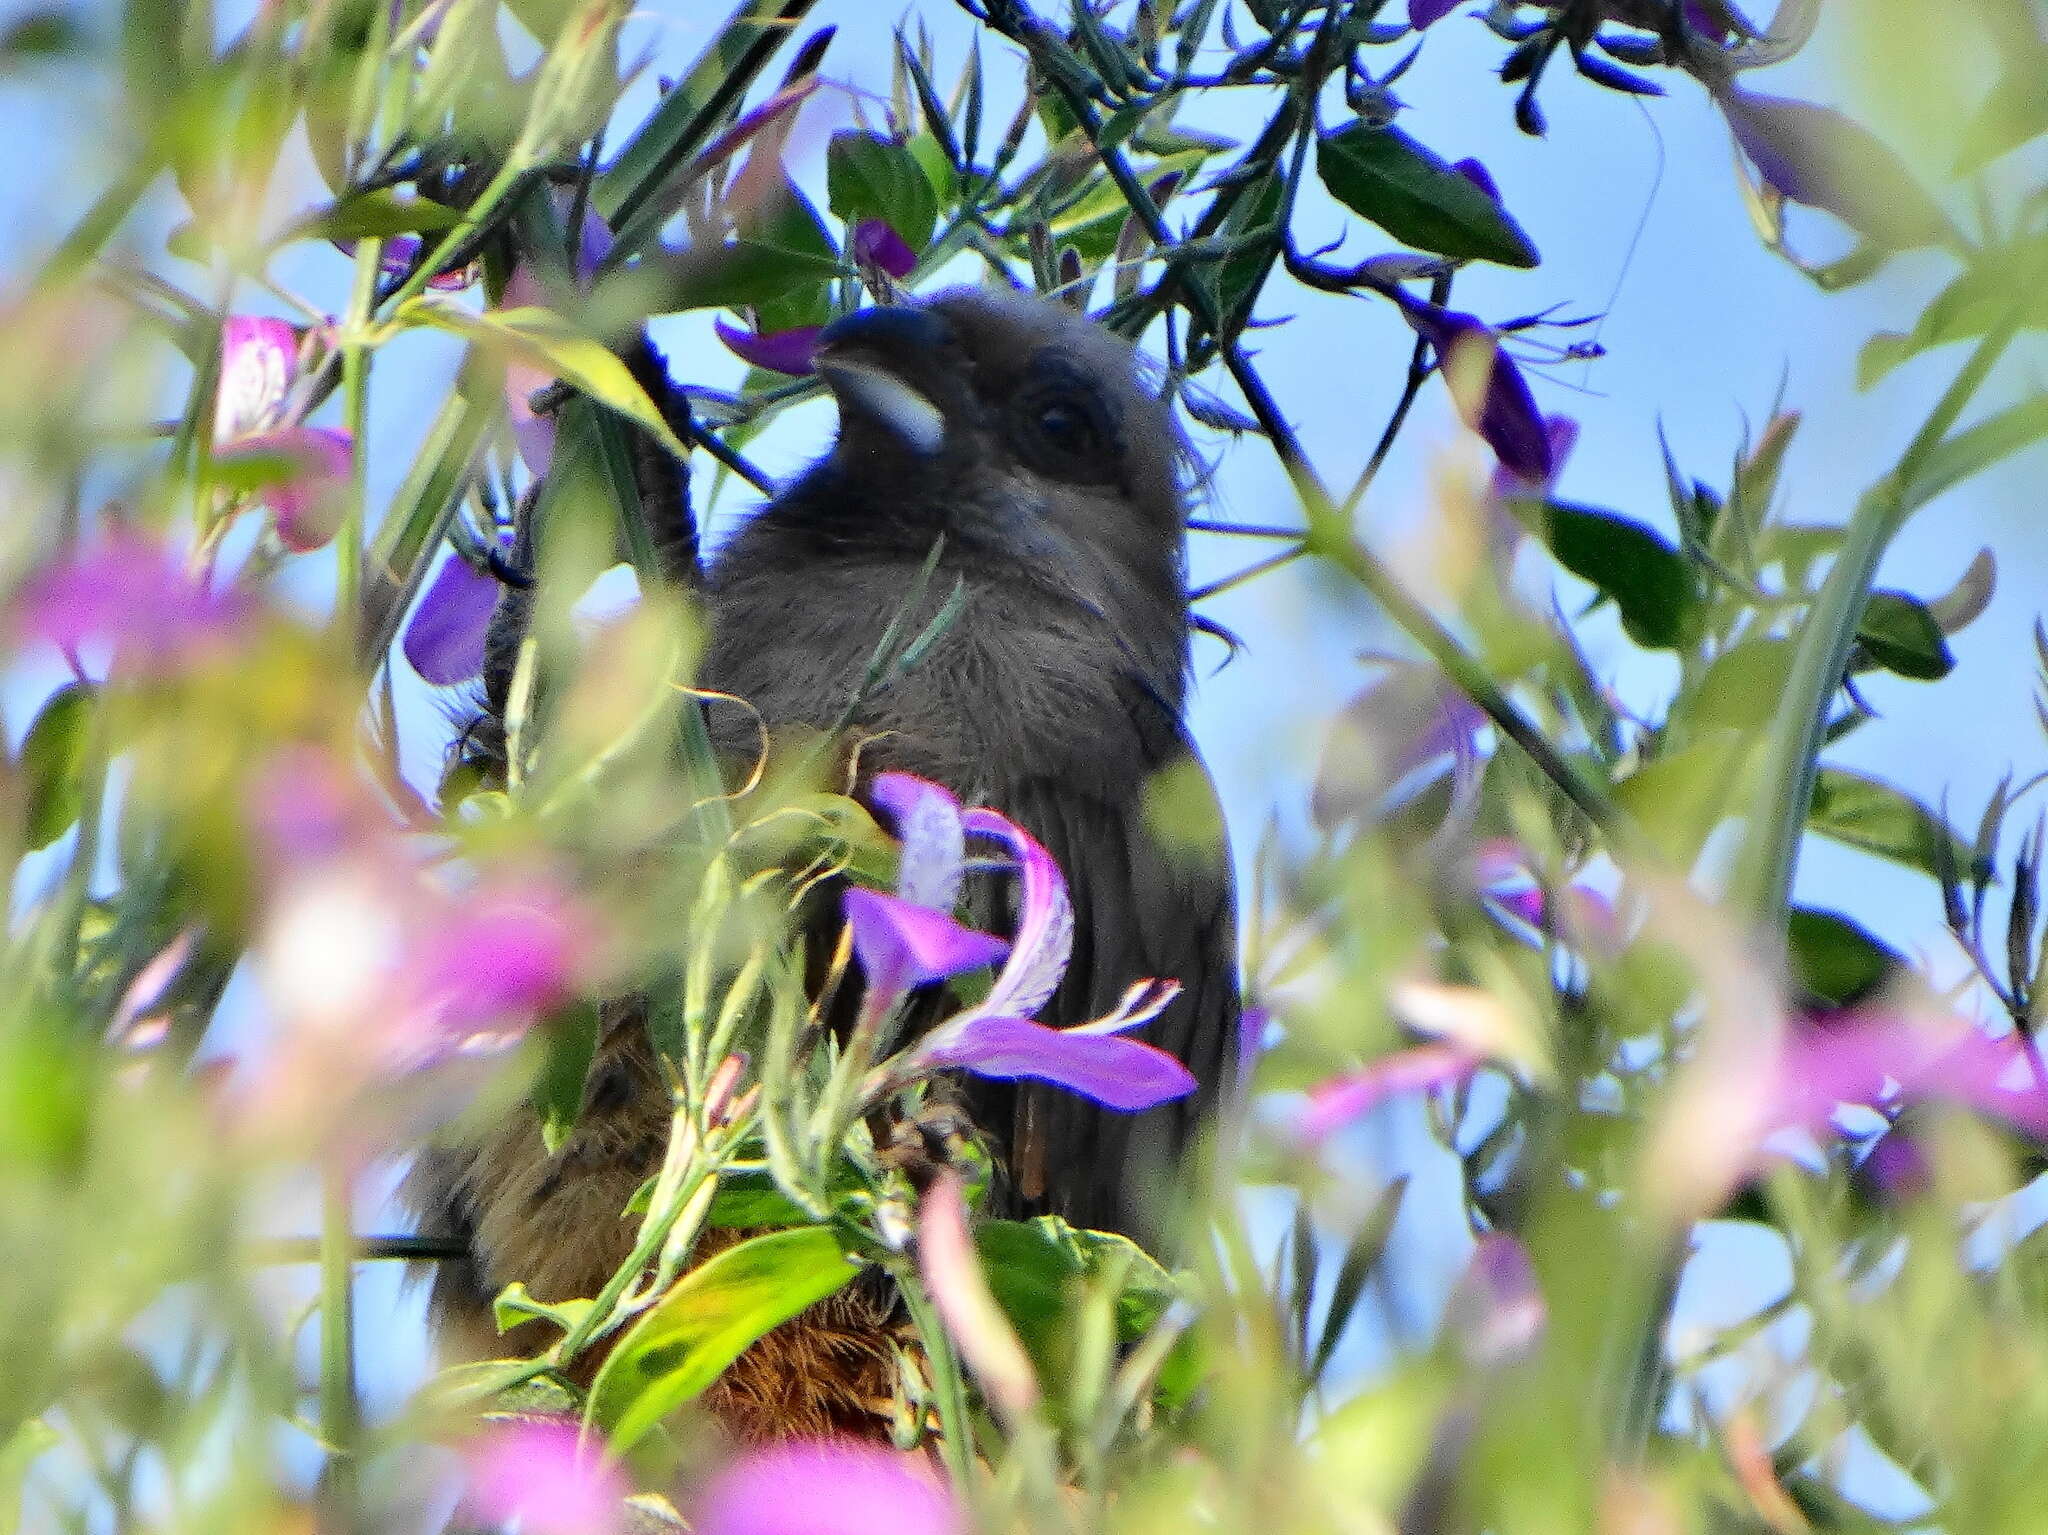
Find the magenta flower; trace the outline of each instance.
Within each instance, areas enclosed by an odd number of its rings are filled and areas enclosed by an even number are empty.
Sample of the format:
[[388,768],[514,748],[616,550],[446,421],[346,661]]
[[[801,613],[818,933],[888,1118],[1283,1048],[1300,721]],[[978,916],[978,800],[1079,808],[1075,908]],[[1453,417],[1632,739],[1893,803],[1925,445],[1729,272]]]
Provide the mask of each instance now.
[[[885,1068],[882,1090],[892,1090],[937,1070],[960,1069],[1003,1080],[1027,1077],[1063,1086],[1122,1112],[1145,1109],[1194,1091],[1196,1079],[1167,1051],[1117,1035],[1154,1019],[1179,993],[1175,981],[1140,980],[1107,1017],[1061,1030],[1031,1021],[1058,988],[1071,956],[1075,921],[1063,878],[1050,854],[1023,829],[990,808],[965,809],[941,786],[904,774],[882,774],[876,780],[874,800],[894,820],[904,848],[897,896],[850,888],[844,904],[871,988],[888,988],[895,976],[956,974],[1009,953],[983,1001],[932,1029]],[[957,896],[969,836],[998,840],[1011,853],[1019,883],[1019,920],[1011,943],[963,928],[945,910]]]
[[1442,19],[1455,9],[1458,0],[1409,0],[1408,11],[1410,26],[1417,30],[1424,29]]
[[1554,913],[1533,871],[1527,850],[1509,839],[1495,839],[1482,844],[1474,856],[1474,883],[1479,895],[1496,908],[1539,932],[1552,925],[1553,918],[1571,934],[1597,939],[1609,945],[1618,944],[1621,935],[1620,920],[1609,897],[1576,878],[1560,892]]
[[1794,1027],[1782,1052],[1766,1128],[1826,1134],[1841,1104],[1883,1105],[1899,1099],[1950,1101],[2003,1120],[2036,1138],[2048,1139],[2048,1092],[2036,1080],[2023,1041],[2012,1035],[1995,1038],[1958,1019],[1942,1030],[1902,1017],[1880,1014],[1847,1014]]
[[22,640],[47,642],[65,654],[79,671],[78,649],[89,643],[110,645],[116,665],[131,665],[156,676],[229,651],[243,634],[254,610],[247,595],[233,591],[212,591],[201,585],[166,546],[131,528],[105,528],[93,541],[28,577],[7,612],[9,626]]
[[542,1013],[566,999],[572,989],[584,934],[569,902],[549,884],[531,881],[489,882],[442,903],[412,940],[404,974],[396,988],[419,1061],[501,1047],[515,1040]]
[[299,332],[288,323],[272,317],[231,315],[223,323],[213,431],[214,443],[222,445],[253,434],[273,423],[298,372]]
[[865,1443],[798,1440],[750,1450],[711,1480],[691,1523],[696,1535],[965,1535],[965,1519],[926,1462]]
[[957,1171],[942,1172],[920,1199],[916,1251],[920,1274],[950,1336],[973,1371],[990,1403],[1013,1425],[1029,1416],[1039,1397],[1039,1385],[1030,1360],[988,1284],[971,1233],[963,1179]]
[[260,498],[270,508],[279,540],[297,554],[316,550],[333,539],[345,516],[353,459],[352,436],[342,429],[303,427],[284,427],[241,438],[217,450],[219,463],[245,466],[262,477]]
[[407,660],[422,679],[437,686],[456,686],[476,678],[482,671],[489,624],[499,596],[499,581],[458,554],[450,553],[419,602],[405,630],[402,647]]
[[623,1502],[629,1490],[620,1473],[580,1440],[576,1425],[568,1420],[527,1418],[492,1427],[470,1447],[464,1457],[467,1483],[464,1504],[468,1514],[491,1526],[516,1523],[522,1535],[612,1535],[623,1528]]
[[853,932],[853,947],[868,979],[869,989],[894,999],[911,988],[947,978],[999,961],[1010,949],[1004,940],[963,927],[949,916],[900,897],[853,886],[844,893],[843,912]]
[[769,333],[744,331],[718,318],[714,323],[715,332],[727,348],[744,361],[755,367],[792,376],[808,375],[815,370],[815,354],[822,326],[805,326]]
[[886,221],[873,218],[860,221],[852,232],[850,248],[857,261],[864,262],[878,268],[897,281],[905,280],[917,266],[917,254]]
[[1293,1136],[1303,1146],[1315,1147],[1392,1097],[1460,1083],[1484,1063],[1481,1055],[1463,1045],[1432,1042],[1409,1047],[1310,1089],[1305,1107],[1292,1121]]

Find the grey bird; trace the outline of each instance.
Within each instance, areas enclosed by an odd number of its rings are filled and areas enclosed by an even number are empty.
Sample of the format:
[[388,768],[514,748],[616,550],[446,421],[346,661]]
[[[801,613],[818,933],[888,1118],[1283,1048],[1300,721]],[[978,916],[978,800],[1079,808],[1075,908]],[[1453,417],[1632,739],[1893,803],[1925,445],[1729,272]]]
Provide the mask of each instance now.
[[[1181,1058],[1201,1084],[1194,1096],[1130,1116],[1045,1084],[967,1081],[959,1098],[999,1172],[992,1203],[1001,1215],[1049,1214],[1154,1241],[1174,1172],[1236,1060],[1239,1004],[1232,887],[1220,816],[1184,728],[1190,625],[1183,561],[1188,455],[1170,414],[1128,343],[1069,309],[1029,294],[960,289],[908,306],[860,310],[824,330],[816,363],[841,412],[835,445],[734,534],[701,577],[710,630],[699,685],[747,700],[773,734],[849,727],[862,779],[889,768],[920,774],[1014,819],[1044,844],[1066,875],[1077,921],[1071,964],[1040,1020],[1061,1027],[1106,1014],[1138,979],[1173,978],[1183,991],[1141,1036]],[[459,1289],[487,1295],[516,1277],[545,1298],[590,1294],[624,1251],[620,1209],[658,1154],[667,1105],[643,1048],[592,1075],[592,1106],[572,1142],[548,1158],[530,1125],[509,1125],[489,1148],[449,1149],[423,1161],[413,1194],[425,1228],[437,1221],[469,1235],[475,1272],[441,1285],[443,1308]],[[917,661],[850,706],[892,619],[918,634],[958,588],[958,609]],[[717,723],[713,734],[735,759],[757,749],[752,721]],[[1002,892],[985,882],[976,911],[1001,928]]]

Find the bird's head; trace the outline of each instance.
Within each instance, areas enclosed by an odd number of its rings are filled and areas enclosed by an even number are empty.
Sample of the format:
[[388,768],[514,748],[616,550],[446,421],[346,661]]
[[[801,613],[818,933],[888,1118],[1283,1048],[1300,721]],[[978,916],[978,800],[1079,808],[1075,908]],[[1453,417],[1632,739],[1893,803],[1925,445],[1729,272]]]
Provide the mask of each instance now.
[[1032,294],[959,288],[911,306],[873,308],[843,317],[821,336],[816,366],[840,405],[840,433],[829,464],[848,480],[888,487],[889,502],[870,511],[897,523],[911,540],[941,532],[968,547],[1039,560],[1073,574],[1107,556],[1120,576],[1177,573],[1185,520],[1183,439],[1129,344],[1076,312]]

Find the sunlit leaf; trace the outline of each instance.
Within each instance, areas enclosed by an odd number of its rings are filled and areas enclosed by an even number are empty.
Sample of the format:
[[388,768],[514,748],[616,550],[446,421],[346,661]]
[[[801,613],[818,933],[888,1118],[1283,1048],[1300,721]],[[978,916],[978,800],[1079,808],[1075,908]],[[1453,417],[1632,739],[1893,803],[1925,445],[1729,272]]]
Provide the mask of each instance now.
[[1938,877],[1943,866],[1940,846],[1947,843],[1949,868],[1967,869],[1973,861],[1971,847],[1933,813],[1901,790],[1879,780],[1846,769],[1822,767],[1816,778],[1808,828],[1835,840]]
[[769,1233],[726,1248],[686,1274],[624,1335],[592,1385],[590,1408],[593,1419],[608,1430],[614,1450],[628,1449],[670,1412],[703,1392],[740,1353],[770,1330],[845,1286],[861,1269],[845,1256],[839,1237],[829,1228],[815,1226]]

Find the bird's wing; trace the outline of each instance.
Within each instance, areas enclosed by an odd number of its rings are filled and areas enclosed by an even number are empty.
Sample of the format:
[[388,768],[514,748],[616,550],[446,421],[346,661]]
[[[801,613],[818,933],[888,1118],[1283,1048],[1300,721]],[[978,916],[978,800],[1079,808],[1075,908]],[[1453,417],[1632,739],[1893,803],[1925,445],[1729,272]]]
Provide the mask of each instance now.
[[[1195,1095],[1134,1115],[1112,1112],[1070,1091],[1041,1084],[976,1081],[966,1091],[969,1110],[1008,1173],[997,1207],[1019,1217],[1055,1213],[1082,1227],[1121,1230],[1146,1241],[1156,1238],[1166,1194],[1195,1129],[1218,1104],[1236,1057],[1239,993],[1230,867],[1214,793],[1178,724],[1149,699],[1133,699],[1140,748],[1127,783],[1087,785],[1041,777],[1002,786],[991,800],[1043,843],[1065,873],[1076,916],[1073,955],[1064,980],[1039,1019],[1055,1027],[1076,1024],[1110,1013],[1133,983],[1150,977],[1178,980],[1182,995],[1134,1035],[1181,1058],[1201,1083]],[[1191,841],[1157,835],[1146,811],[1146,791],[1160,770],[1177,771],[1171,800],[1198,825]]]

